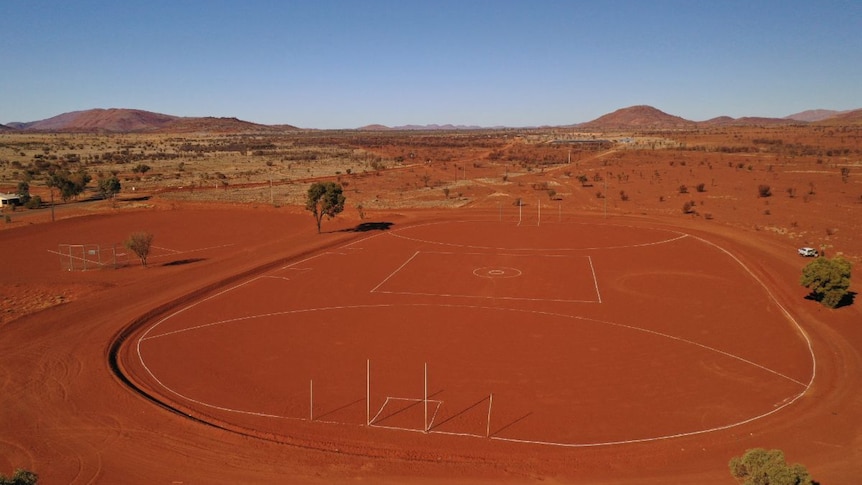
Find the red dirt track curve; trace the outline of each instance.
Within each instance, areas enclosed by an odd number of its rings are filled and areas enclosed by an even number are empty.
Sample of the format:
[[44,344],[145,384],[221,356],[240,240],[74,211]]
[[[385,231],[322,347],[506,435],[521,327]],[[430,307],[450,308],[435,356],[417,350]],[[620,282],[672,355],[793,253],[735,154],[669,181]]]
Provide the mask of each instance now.
[[[379,214],[374,225],[335,220],[318,236],[309,215],[268,208],[192,208],[78,218],[2,232],[4,282],[39,282],[49,288],[77,288],[61,304],[4,324],[2,347],[4,403],[0,441],[0,466],[34,468],[47,483],[428,483],[546,482],[559,483],[729,483],[727,460],[754,446],[783,448],[791,460],[805,463],[820,483],[847,483],[862,472],[859,304],[832,313],[804,299],[805,290],[796,284],[802,262],[778,244],[718,227],[667,225],[655,219],[561,215],[541,224],[488,212]],[[157,235],[150,268],[61,273],[55,250],[63,242],[115,241],[142,227]]]

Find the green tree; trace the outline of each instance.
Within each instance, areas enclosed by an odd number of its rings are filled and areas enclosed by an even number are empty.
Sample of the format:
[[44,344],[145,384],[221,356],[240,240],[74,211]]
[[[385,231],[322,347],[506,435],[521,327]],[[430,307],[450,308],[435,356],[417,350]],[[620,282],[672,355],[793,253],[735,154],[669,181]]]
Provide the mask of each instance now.
[[851,263],[839,256],[830,259],[823,257],[818,257],[803,268],[800,284],[811,290],[811,296],[825,306],[832,308],[836,308],[846,296],[850,287]]
[[18,183],[17,190],[16,194],[20,197],[22,204],[27,205],[31,198],[29,187],[29,182],[23,181]]
[[17,469],[10,478],[0,473],[0,485],[36,485],[38,481],[38,477],[35,473],[22,469]]
[[334,217],[344,209],[345,199],[341,186],[333,182],[317,182],[312,184],[308,191],[306,205],[306,209],[312,212],[316,220],[318,233],[321,233],[321,225],[322,219],[325,215],[330,219]]
[[767,450],[760,448],[748,449],[742,457],[735,457],[730,460],[729,465],[731,474],[741,485],[810,485],[814,483],[805,467],[799,464],[787,465],[784,454],[781,450]]
[[150,233],[141,231],[131,234],[125,242],[125,246],[134,253],[140,259],[142,266],[147,266],[147,260],[150,250],[152,241],[154,236]]
[[99,178],[97,183],[99,192],[102,198],[113,198],[121,189],[121,184],[119,179],[115,176],[105,177],[104,176]]
[[73,173],[65,169],[56,168],[48,174],[47,186],[52,189],[52,198],[54,188],[58,189],[61,197],[64,202],[81,194],[91,180],[90,176],[83,168]]

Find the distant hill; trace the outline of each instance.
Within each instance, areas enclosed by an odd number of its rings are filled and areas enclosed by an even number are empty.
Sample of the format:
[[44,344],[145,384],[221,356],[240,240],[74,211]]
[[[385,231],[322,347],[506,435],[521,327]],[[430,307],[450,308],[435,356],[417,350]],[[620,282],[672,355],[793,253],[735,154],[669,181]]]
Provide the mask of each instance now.
[[66,113],[46,119],[27,123],[18,123],[17,128],[28,131],[45,131],[92,132],[128,132],[147,131],[161,127],[175,119],[176,117],[147,111],[127,109],[92,109]]
[[15,130],[15,128],[1,124],[0,125],[0,132],[13,131]]
[[822,109],[814,109],[812,110],[808,110],[786,116],[785,118],[798,121],[811,122],[819,121],[847,112],[845,111],[841,111]]
[[756,117],[748,117],[734,118],[726,116],[722,116],[698,123],[698,126],[708,127],[719,126],[755,126],[778,125],[786,125],[801,124],[805,122],[786,118]]
[[[162,133],[191,133],[195,132],[222,133],[261,132],[270,131],[279,131],[279,128],[249,122],[230,117],[224,117],[220,118],[212,117],[185,117],[181,118],[176,118],[163,126],[152,131]],[[283,129],[298,129],[289,125],[282,125]]]
[[358,128],[358,130],[367,131],[447,131],[470,130],[497,129],[503,129],[503,126],[485,127],[474,125],[457,125],[447,124],[441,125],[437,124],[415,125],[414,124],[391,127],[379,124],[372,124]]
[[856,109],[856,110],[841,112],[831,117],[819,121],[817,124],[836,125],[855,125],[862,124],[862,109]]
[[650,106],[640,105],[621,109],[602,116],[592,121],[575,125],[578,129],[584,129],[601,131],[608,130],[632,130],[655,129],[663,130],[672,129],[689,129],[698,126],[695,122],[669,114]]
[[9,124],[13,128],[28,131],[59,132],[88,132],[133,133],[149,132],[166,133],[213,132],[222,133],[269,131],[297,128],[287,125],[281,125],[277,128],[243,121],[233,118],[197,117],[180,117],[140,110],[111,108],[113,109],[95,109],[65,113],[48,119],[31,122]]

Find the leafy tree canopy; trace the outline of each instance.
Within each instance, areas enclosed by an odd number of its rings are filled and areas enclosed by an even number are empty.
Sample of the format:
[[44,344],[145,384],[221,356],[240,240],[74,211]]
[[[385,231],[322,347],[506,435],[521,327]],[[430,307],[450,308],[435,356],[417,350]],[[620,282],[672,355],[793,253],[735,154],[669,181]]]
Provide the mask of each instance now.
[[787,465],[784,454],[781,450],[768,450],[760,448],[749,449],[742,457],[734,457],[729,464],[731,474],[741,485],[810,485],[814,483],[805,467],[799,464]]
[[323,217],[333,218],[344,209],[345,199],[341,185],[331,182],[317,182],[312,184],[308,191],[306,205],[306,209],[312,212],[315,218],[317,224],[318,234],[321,230],[321,222]]
[[65,201],[78,196],[83,192],[87,184],[91,181],[91,177],[83,168],[73,173],[66,169],[61,169],[57,168],[50,173],[46,182],[49,188],[57,188],[60,192],[61,198]]
[[811,296],[824,305],[831,308],[837,307],[848,293],[850,285],[851,269],[851,263],[839,256],[829,259],[819,256],[803,268],[800,284],[811,290]]
[[17,469],[14,474],[10,477],[0,474],[0,485],[36,485],[38,481],[38,477],[35,473],[22,469]]
[[31,200],[30,188],[29,183],[25,181],[22,181],[17,184],[17,189],[16,194],[20,197],[22,204],[26,204]]
[[120,192],[121,188],[121,184],[119,179],[115,176],[109,177],[103,177],[98,180],[98,187],[100,195],[104,198],[110,198]]

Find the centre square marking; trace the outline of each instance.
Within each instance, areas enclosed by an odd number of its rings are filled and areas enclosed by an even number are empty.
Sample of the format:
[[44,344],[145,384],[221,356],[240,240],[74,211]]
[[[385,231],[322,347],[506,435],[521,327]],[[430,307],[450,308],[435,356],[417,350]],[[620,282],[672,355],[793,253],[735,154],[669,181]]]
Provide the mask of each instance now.
[[589,256],[579,255],[458,253],[454,252],[420,252],[416,253],[371,291],[377,293],[437,296],[448,297],[601,303],[601,299],[592,261]]
[[473,274],[479,277],[488,278],[511,278],[520,276],[523,274],[521,270],[515,268],[501,267],[482,267],[474,270]]

